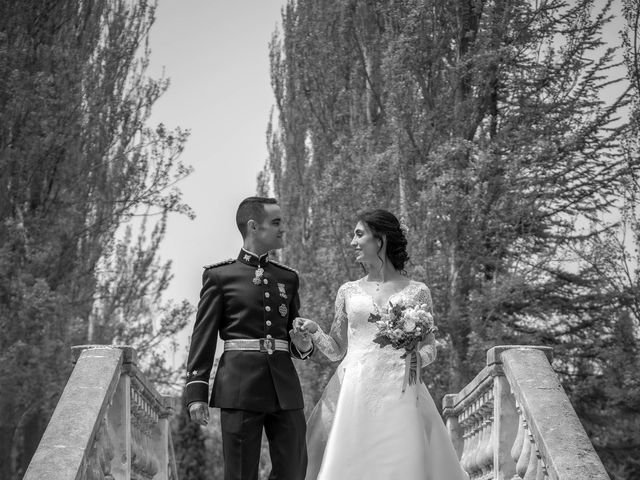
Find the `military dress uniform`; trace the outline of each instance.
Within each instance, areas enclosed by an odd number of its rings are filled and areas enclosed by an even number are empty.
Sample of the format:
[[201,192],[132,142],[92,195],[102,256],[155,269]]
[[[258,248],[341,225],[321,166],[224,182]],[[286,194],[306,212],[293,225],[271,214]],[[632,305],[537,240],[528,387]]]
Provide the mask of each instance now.
[[[221,425],[225,465],[225,480],[257,480],[260,449],[263,427],[269,441],[273,479],[302,480],[305,474],[307,459],[305,440],[306,426],[303,411],[303,399],[299,378],[290,357],[305,358],[312,352],[301,352],[292,344],[289,333],[299,310],[299,279],[295,270],[269,259],[268,254],[259,256],[242,248],[238,258],[205,267],[202,289],[188,356],[186,393],[187,403],[200,401],[221,409]],[[224,342],[224,352],[219,361],[210,399],[208,394],[209,378],[214,359],[218,334]]]

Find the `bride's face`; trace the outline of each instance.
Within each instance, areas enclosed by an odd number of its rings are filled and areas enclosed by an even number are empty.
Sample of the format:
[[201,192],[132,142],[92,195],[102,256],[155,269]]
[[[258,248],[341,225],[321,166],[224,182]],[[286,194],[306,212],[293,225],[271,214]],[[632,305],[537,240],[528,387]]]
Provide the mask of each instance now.
[[354,235],[350,245],[355,249],[356,257],[356,261],[361,263],[374,264],[381,262],[380,257],[384,256],[381,250],[382,242],[380,239],[374,237],[373,234],[367,225],[363,222],[359,221],[354,230]]

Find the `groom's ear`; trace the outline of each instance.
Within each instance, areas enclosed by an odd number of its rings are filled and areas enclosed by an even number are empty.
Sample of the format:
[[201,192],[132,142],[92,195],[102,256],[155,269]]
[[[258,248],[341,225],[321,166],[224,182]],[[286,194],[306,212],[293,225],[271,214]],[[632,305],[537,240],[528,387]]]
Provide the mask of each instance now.
[[256,221],[252,219],[249,219],[247,222],[247,231],[253,231],[257,230],[258,225]]

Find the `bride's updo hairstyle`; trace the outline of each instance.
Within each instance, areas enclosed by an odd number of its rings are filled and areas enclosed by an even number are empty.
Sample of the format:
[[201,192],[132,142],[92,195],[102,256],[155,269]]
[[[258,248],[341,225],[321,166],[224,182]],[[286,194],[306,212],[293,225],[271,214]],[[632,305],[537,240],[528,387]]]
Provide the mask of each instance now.
[[[407,246],[407,240],[405,234],[397,217],[390,212],[380,209],[366,211],[358,215],[357,219],[366,224],[372,233],[373,237],[383,241],[383,237],[386,237],[386,255],[396,270],[400,271],[404,271],[404,267],[409,258],[406,248]],[[377,254],[380,254],[381,247]]]

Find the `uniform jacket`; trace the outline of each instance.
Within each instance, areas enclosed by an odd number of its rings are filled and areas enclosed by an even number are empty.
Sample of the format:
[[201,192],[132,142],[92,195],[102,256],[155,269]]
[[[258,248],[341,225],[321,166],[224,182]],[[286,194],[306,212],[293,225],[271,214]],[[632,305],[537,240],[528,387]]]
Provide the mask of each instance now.
[[[242,248],[238,258],[206,267],[203,276],[203,283],[188,357],[186,394],[188,403],[209,400],[209,405],[215,407],[269,412],[281,409],[303,409],[303,400],[299,379],[290,356],[300,358],[304,357],[291,342],[289,332],[299,309],[299,279],[295,270],[270,260],[267,254],[260,257]],[[275,350],[272,354],[254,351],[225,351],[219,361],[210,399],[208,399],[209,378],[213,363],[218,335],[223,340],[272,338],[289,341],[289,352]]]

